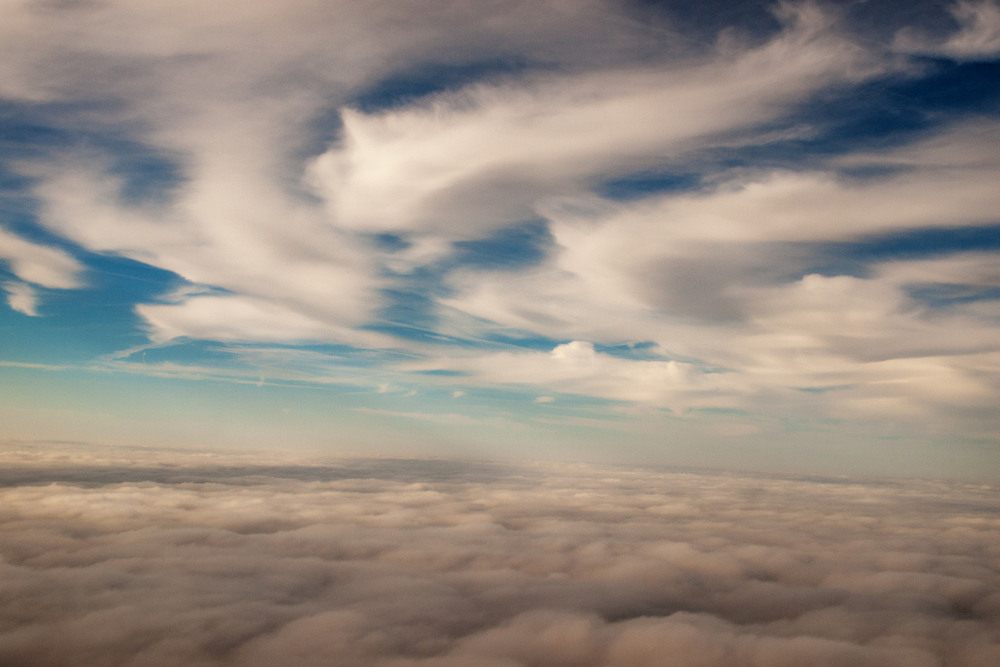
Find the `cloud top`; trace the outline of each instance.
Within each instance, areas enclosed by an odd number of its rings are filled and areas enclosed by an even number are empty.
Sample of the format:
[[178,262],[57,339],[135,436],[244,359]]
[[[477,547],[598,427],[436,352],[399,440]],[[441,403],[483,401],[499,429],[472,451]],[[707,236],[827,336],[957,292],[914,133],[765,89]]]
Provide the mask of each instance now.
[[983,665],[999,657],[994,488],[929,482],[765,477],[559,465],[514,466],[436,461],[359,461],[292,467],[181,462],[168,467],[39,463],[15,466],[3,475],[3,579],[6,600],[0,647],[4,661],[30,665],[62,664],[73,660],[107,664],[221,664],[522,665],[658,665],[667,656],[685,664]]

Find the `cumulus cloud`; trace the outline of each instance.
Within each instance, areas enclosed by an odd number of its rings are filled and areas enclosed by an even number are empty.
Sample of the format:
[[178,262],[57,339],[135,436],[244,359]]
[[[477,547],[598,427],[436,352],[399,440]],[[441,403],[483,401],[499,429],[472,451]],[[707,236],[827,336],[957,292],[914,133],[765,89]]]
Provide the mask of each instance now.
[[666,658],[682,664],[731,665],[855,664],[862,665],[984,665],[1000,657],[995,488],[939,482],[790,478],[546,464],[519,466],[447,461],[345,461],[329,465],[277,466],[169,455],[169,466],[147,451],[144,467],[55,455],[25,456],[3,472],[2,565],[4,604],[0,654],[5,662],[28,665],[87,664],[306,665],[660,665]]

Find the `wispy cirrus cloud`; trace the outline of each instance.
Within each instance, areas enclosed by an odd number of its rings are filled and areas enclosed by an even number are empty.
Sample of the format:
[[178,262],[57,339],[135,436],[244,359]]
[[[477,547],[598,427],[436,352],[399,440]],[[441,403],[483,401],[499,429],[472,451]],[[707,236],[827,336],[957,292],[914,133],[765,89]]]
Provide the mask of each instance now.
[[383,232],[438,233],[457,238],[477,237],[498,226],[538,215],[538,205],[551,197],[580,191],[608,174],[641,170],[710,145],[727,133],[753,128],[777,117],[816,90],[873,76],[882,66],[830,26],[827,15],[808,5],[787,12],[787,30],[760,47],[719,53],[686,62],[534,77],[505,84],[475,86],[407,108],[371,114],[345,110],[342,141],[312,164],[311,177],[329,201],[333,219],[343,226]]
[[944,39],[937,35],[928,35],[912,30],[901,31],[895,42],[895,47],[908,51],[931,55],[939,55],[964,60],[986,60],[995,59],[1000,52],[1000,7],[993,0],[984,0],[977,2],[962,1],[955,4],[951,12],[959,29]]
[[[18,6],[5,31],[10,52],[0,73],[0,87],[12,99],[43,106],[49,122],[96,138],[94,150],[49,157],[21,167],[35,179],[34,195],[42,202],[41,224],[93,252],[120,254],[176,273],[186,280],[231,292],[219,310],[289,310],[295,323],[279,334],[281,318],[275,318],[269,338],[330,340],[373,317],[381,282],[373,253],[363,240],[341,232],[300,192],[298,159],[330,131],[322,116],[391,73],[421,62],[466,63],[473,43],[476,61],[524,56],[555,63],[602,54],[615,59],[632,49],[629,26],[608,30],[600,21],[602,3],[585,3],[570,11],[555,4],[504,2],[480,15],[459,3],[439,2],[431,13],[384,5],[294,3],[284,6],[259,1],[251,6],[220,5],[210,12],[118,3],[64,7]],[[166,195],[149,202],[128,201],[130,182],[99,148],[107,139],[125,139],[145,147],[177,173],[160,186]],[[154,307],[149,323],[159,336],[198,336],[232,326],[196,302]],[[593,35],[585,51],[574,41],[581,32]],[[251,317],[242,338],[253,339],[258,332]],[[315,321],[319,327],[301,327],[303,320]],[[96,99],[100,108],[85,110]]]

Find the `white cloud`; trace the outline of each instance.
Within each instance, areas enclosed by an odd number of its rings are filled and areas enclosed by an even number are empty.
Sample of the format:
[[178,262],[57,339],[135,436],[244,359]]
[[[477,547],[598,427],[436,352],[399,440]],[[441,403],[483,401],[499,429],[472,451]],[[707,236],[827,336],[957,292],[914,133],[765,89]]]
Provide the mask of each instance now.
[[513,83],[480,85],[399,110],[370,114],[344,110],[343,141],[316,160],[309,175],[327,200],[332,218],[343,227],[368,230],[430,232],[454,238],[474,238],[504,224],[532,217],[539,202],[563,193],[575,193],[590,181],[608,173],[641,169],[702,147],[719,134],[752,127],[780,115],[788,106],[823,87],[861,78],[877,70],[861,49],[830,30],[826,16],[807,4],[784,17],[791,25],[782,34],[760,47],[671,66],[602,70],[573,75],[538,76]]
[[39,297],[37,286],[62,289],[77,288],[83,286],[80,275],[83,271],[83,266],[69,254],[57,248],[31,242],[0,227],[0,261],[7,263],[12,273],[24,282],[8,281],[2,284],[7,294],[7,303],[12,309],[30,316],[37,316]]
[[[808,243],[854,241],[875,234],[912,229],[993,224],[1000,196],[991,184],[1000,179],[998,124],[982,122],[951,129],[922,143],[891,153],[860,155],[843,161],[850,164],[886,164],[909,167],[898,176],[861,183],[839,179],[828,173],[768,173],[748,179],[738,177],[710,192],[652,197],[630,205],[569,198],[542,209],[559,248],[547,265],[516,277],[466,272],[452,277],[458,294],[448,305],[509,326],[540,331],[557,338],[574,337],[601,341],[644,338],[660,341],[667,348],[678,349],[662,337],[663,318],[649,317],[650,312],[710,321],[741,320],[753,311],[756,289],[809,267]],[[518,289],[508,289],[503,282],[510,281]]]
[[210,301],[190,295],[176,294],[177,305],[140,305],[139,313],[153,315],[148,321],[158,339],[180,336],[202,337],[217,329],[227,339],[250,339],[264,331],[264,340],[335,339],[351,326],[366,321],[378,302],[372,297],[377,284],[371,264],[358,242],[329,228],[318,214],[281,192],[259,174],[219,172],[179,192],[175,204],[165,209],[157,207],[131,208],[119,202],[118,183],[109,178],[96,180],[88,167],[78,166],[51,174],[36,191],[45,203],[43,221],[52,229],[94,250],[117,253],[177,273],[191,282],[227,290],[232,297]]
[[34,287],[28,284],[10,281],[3,283],[3,287],[7,294],[7,301],[9,306],[14,310],[29,316],[38,316],[37,306],[38,304],[38,295]]
[[[623,359],[597,353],[591,344],[578,341],[549,352],[486,354],[479,357],[432,358],[413,367],[448,368],[472,373],[465,382],[537,384],[546,390],[594,396],[668,408],[680,414],[691,408],[733,408],[786,417],[817,413],[829,417],[874,419],[907,415],[914,427],[937,429],[978,420],[996,424],[991,405],[998,390],[996,316],[979,315],[974,307],[959,307],[947,314],[914,305],[902,288],[908,272],[924,275],[920,267],[889,264],[871,279],[809,275],[794,283],[749,289],[742,295],[749,305],[747,318],[739,323],[711,326],[677,323],[643,310],[624,311],[610,324],[602,316],[606,311],[577,296],[577,301],[553,301],[560,308],[579,313],[567,325],[533,317],[533,326],[558,338],[570,331],[604,334],[603,342],[641,339],[659,341],[661,351],[702,363]],[[539,283],[537,290],[529,289],[501,302],[518,314],[534,309],[544,314],[551,294]],[[474,311],[516,326],[526,324],[523,320],[504,319],[502,310]],[[973,270],[985,266],[972,261]]]
[[151,336],[156,340],[164,341],[183,336],[199,339],[222,341],[250,341],[271,342],[294,341],[341,341],[375,343],[379,336],[364,334],[300,312],[292,308],[283,307],[282,303],[243,296],[191,296],[176,304],[142,304],[137,307],[138,314],[144,318],[151,328]]
[[726,401],[720,396],[733,393],[734,387],[718,374],[707,374],[695,365],[673,361],[638,361],[618,358],[597,352],[592,343],[580,340],[556,346],[551,352],[489,353],[478,356],[435,358],[400,365],[401,370],[447,369],[470,374],[468,380],[490,384],[537,385],[553,391],[586,395],[613,400],[630,401],[670,408],[681,413],[689,407],[715,405]]
[[[646,48],[648,29],[630,21],[606,22],[617,7],[597,0],[567,5],[561,2],[502,2],[472,9],[466,3],[441,0],[418,9],[394,3],[221,2],[211,8],[117,2],[62,5],[14,4],[0,30],[0,91],[12,99],[60,102],[68,117],[53,109],[49,121],[81,132],[108,133],[137,142],[177,163],[181,177],[162,200],[150,205],[125,202],[108,160],[96,153],[63,152],[56,160],[27,161],[18,166],[36,181],[42,224],[91,250],[122,255],[177,273],[189,281],[225,289],[247,308],[292,313],[285,332],[279,319],[265,327],[267,340],[342,339],[346,330],[372,318],[379,305],[380,267],[372,247],[339,230],[301,190],[301,152],[313,149],[319,131],[311,123],[392,72],[405,72],[421,63],[474,64],[524,59],[549,66],[627,61]],[[185,309],[152,305],[140,311],[157,315],[148,323],[157,337],[231,332],[226,338],[251,338],[261,329],[259,318],[215,316],[198,301]],[[425,262],[441,254],[441,244],[418,243],[386,264]],[[108,103],[77,113],[73,104],[96,100]],[[244,333],[231,331],[236,321],[250,325]]]
[[68,289],[80,287],[83,283],[80,278],[83,268],[81,264],[67,253],[59,249],[31,242],[0,227],[0,261],[8,262],[11,272],[23,281],[50,288]]
[[[997,285],[995,253],[970,253],[903,261],[870,259],[867,277],[809,274],[808,268],[830,260],[812,244],[855,242],[898,231],[995,224],[1000,196],[993,185],[1000,177],[997,124],[982,120],[953,127],[903,149],[844,157],[841,164],[904,166],[898,174],[861,182],[822,172],[741,175],[711,191],[656,196],[631,204],[568,197],[543,209],[557,248],[542,265],[516,275],[468,270],[449,277],[456,294],[445,302],[451,308],[515,330],[531,331],[554,338],[605,342],[654,341],[672,358],[694,360],[727,373],[676,375],[666,372],[665,362],[600,361],[615,366],[594,375],[605,380],[558,382],[544,371],[556,362],[541,355],[523,354],[523,360],[539,358],[536,379],[547,388],[651,403],[695,406],[710,405],[796,412],[808,404],[820,405],[830,415],[910,415],[926,425],[957,424],[949,415],[968,407],[985,420],[998,383],[992,360],[1000,350],[995,339],[996,313],[989,301],[932,308],[911,297],[909,287],[940,282],[971,291]],[[498,360],[481,362],[483,377],[526,383],[534,368]],[[802,390],[826,390],[819,402]],[[476,369],[476,361],[459,360],[457,366]]]

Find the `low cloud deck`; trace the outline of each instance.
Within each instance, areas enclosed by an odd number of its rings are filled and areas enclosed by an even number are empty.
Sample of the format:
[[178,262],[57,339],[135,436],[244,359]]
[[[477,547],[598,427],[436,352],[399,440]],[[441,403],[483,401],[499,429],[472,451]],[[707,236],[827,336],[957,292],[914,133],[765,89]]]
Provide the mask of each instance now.
[[14,468],[0,492],[0,591],[0,663],[23,665],[496,665],[888,665],[1000,665],[1000,502],[995,488],[958,483],[760,476],[546,464],[516,466],[439,461],[365,460],[326,466],[129,466],[39,462]]

